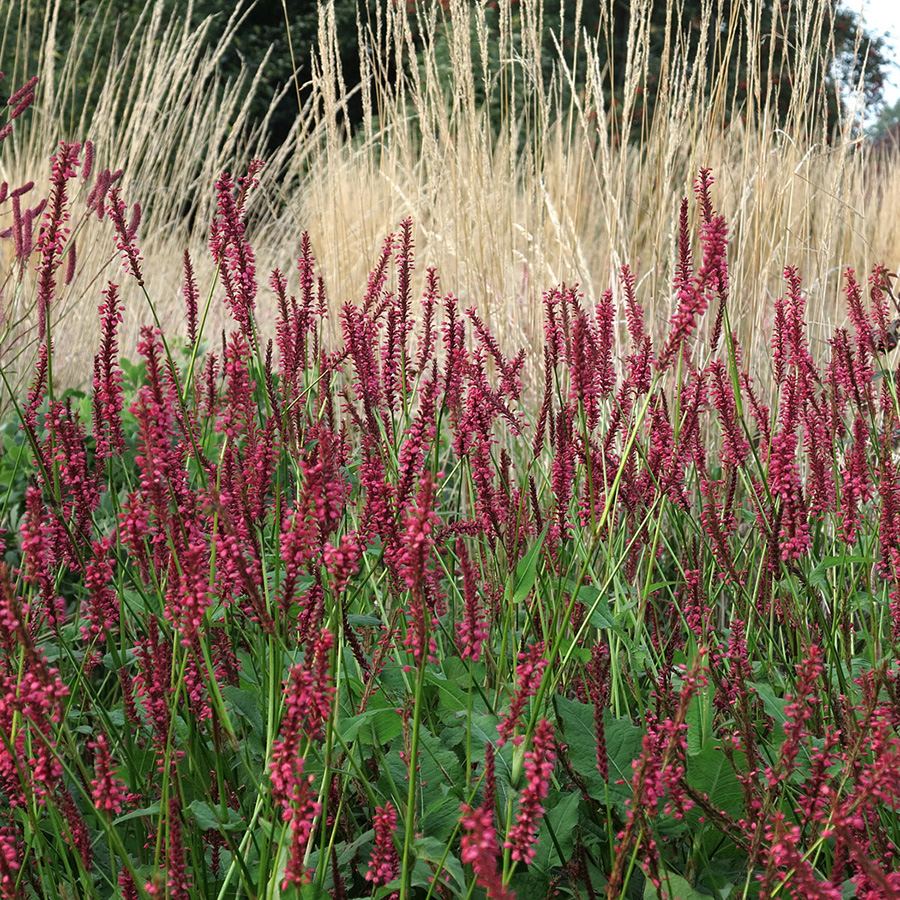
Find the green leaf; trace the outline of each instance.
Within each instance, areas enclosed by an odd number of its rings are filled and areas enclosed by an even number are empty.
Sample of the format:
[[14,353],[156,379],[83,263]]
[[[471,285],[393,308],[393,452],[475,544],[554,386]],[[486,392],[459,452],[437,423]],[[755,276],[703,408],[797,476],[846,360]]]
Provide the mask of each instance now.
[[264,727],[259,698],[251,692],[236,687],[232,685],[225,685],[222,690],[223,695],[244,718],[250,725],[252,731],[262,739],[264,738]]
[[596,736],[593,707],[558,695],[554,700],[560,725],[569,751],[569,759],[574,770],[579,773],[584,780],[589,794],[595,799],[605,799],[605,784],[597,768]]
[[[569,750],[572,767],[584,778],[589,794],[596,799],[605,801],[607,788],[597,768],[597,742],[593,706],[559,696],[555,700],[560,722]],[[627,718],[616,719],[606,710],[603,718],[609,769],[609,794],[618,798],[630,797],[631,793],[632,762],[640,753],[642,742],[642,731]]]
[[420,726],[420,754],[419,761],[421,782],[427,791],[435,791],[441,787],[448,787],[452,790],[465,783],[464,772],[456,753],[444,746],[440,739],[423,726]]
[[498,736],[497,727],[499,723],[499,717],[493,714],[485,713],[474,713],[470,718],[463,713],[457,713],[458,721],[462,722],[467,729],[472,745],[473,759],[483,759],[486,743],[496,744]]
[[[299,888],[295,887],[292,888],[302,900],[330,900],[331,895],[315,882],[301,885]],[[291,892],[289,891],[281,891],[280,896],[286,898],[291,898]],[[276,889],[280,891],[280,882]]]
[[601,602],[594,608],[590,611],[588,619],[591,625],[595,628],[602,630],[620,631],[620,630],[615,620],[606,603]]
[[159,814],[161,806],[160,801],[156,801],[151,805],[147,807],[132,811],[116,818],[113,823],[115,825],[137,818],[154,816]]
[[425,684],[434,686],[439,693],[438,713],[454,713],[468,708],[469,700],[468,694],[454,681],[449,681],[441,674],[429,669],[425,674]]
[[445,842],[449,840],[460,818],[459,804],[450,797],[441,797],[431,802],[425,811],[421,824],[421,832],[438,840]]
[[642,730],[633,724],[629,718],[615,718],[607,711],[604,715],[607,751],[609,762],[609,794],[624,797],[632,797],[631,781],[633,776],[632,762],[641,754],[643,736]]
[[[579,791],[573,791],[562,794],[556,794],[556,801],[554,807],[548,809],[541,827],[539,848],[535,863],[539,862],[537,857],[544,857],[542,861],[547,871],[552,866],[563,866],[571,857],[575,842],[575,832],[579,822],[579,805],[581,798]],[[553,799],[552,794],[548,801],[548,808]],[[558,852],[563,853],[563,858],[559,859]],[[542,852],[545,847],[547,851],[546,855]]]
[[688,727],[687,736],[687,747],[689,756],[695,756],[700,753],[703,739],[702,714],[701,704],[706,701],[700,694],[696,694],[692,699],[686,715],[686,723]]
[[380,617],[370,615],[356,614],[348,614],[347,618],[348,624],[354,627],[366,627],[379,626],[383,623]]
[[514,605],[520,603],[528,597],[535,583],[538,562],[548,526],[546,526],[538,539],[519,562],[516,569],[515,584],[512,601]]
[[826,557],[817,564],[808,577],[809,584],[825,591],[831,591],[831,585],[828,580],[827,571],[848,564],[860,563],[869,566],[875,562],[875,558],[870,556],[857,555],[849,556]]
[[687,762],[687,780],[691,787],[701,794],[705,794],[716,809],[735,819],[740,818],[743,812],[743,792],[734,770],[724,752],[710,743],[694,756],[689,756]]
[[[622,636],[627,636],[610,608],[610,598],[603,596],[594,585],[582,584],[575,594],[575,599],[584,605],[587,610],[588,621],[594,627],[601,630],[610,630]],[[575,581],[569,580],[566,585],[570,593],[575,591]]]
[[[662,883],[662,889],[669,900],[707,900],[708,896],[697,891],[683,876],[660,869],[660,875]],[[643,900],[656,900],[663,897],[662,893],[656,889],[648,877],[645,882]]]
[[349,718],[340,720],[339,726],[342,739],[348,743],[358,739],[365,744],[373,746],[383,745],[397,737],[402,731],[402,719],[395,708],[371,706],[364,711]]
[[545,900],[553,893],[549,890],[550,884],[548,873],[540,874],[519,868],[514,875],[510,883],[513,893],[517,900]]
[[484,661],[475,663],[470,660],[464,661],[457,656],[447,656],[441,662],[440,671],[447,680],[456,682],[463,690],[469,690],[472,686],[473,680],[483,684],[486,668]]
[[243,824],[243,819],[236,810],[230,808],[226,809],[227,816],[225,821],[220,821],[218,813],[219,811],[206,802],[195,800],[188,807],[195,821],[203,831],[216,830],[233,830]]
[[779,729],[779,733],[783,736],[783,727],[787,720],[784,710],[786,704],[785,700],[776,696],[774,690],[771,685],[764,683],[748,683],[760,697],[763,701],[765,707],[766,713],[774,719]]
[[[426,836],[415,839],[413,843],[414,852],[417,860],[437,865],[443,860],[443,870],[450,874],[461,889],[465,887],[465,875],[459,859],[447,850],[447,843],[434,837]],[[427,878],[425,884],[429,884]]]

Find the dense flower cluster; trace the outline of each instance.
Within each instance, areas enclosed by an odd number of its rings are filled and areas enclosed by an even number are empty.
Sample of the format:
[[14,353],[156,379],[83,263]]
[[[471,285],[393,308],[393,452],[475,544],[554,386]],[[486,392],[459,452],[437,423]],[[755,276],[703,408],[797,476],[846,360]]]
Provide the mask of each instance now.
[[[775,390],[768,395],[751,376],[729,322],[728,227],[713,207],[708,169],[695,182],[700,238],[692,252],[690,199],[681,204],[667,331],[643,310],[641,273],[625,264],[593,309],[575,284],[545,292],[542,394],[529,397],[524,352],[509,356],[487,316],[442,290],[435,270],[418,271],[412,220],[385,239],[359,304],[345,303],[329,335],[328,300],[308,235],[301,237],[296,270],[270,274],[278,318],[268,344],[254,312],[258,285],[246,211],[260,166],[220,179],[210,246],[233,323],[208,353],[192,257],[182,257],[189,360],[156,328],[142,328],[130,396],[117,354],[124,292],[112,282],[103,289],[91,404],[61,395],[53,383],[52,304],[79,267],[68,224],[80,188],[90,216],[110,217],[128,275],[150,293],[137,244],[140,207],[127,208],[116,173],[96,171],[94,146],[63,145],[54,160],[48,201],[26,209],[34,185],[0,186],[20,267],[38,220],[38,356],[19,430],[4,432],[6,564],[0,568],[0,792],[0,897],[37,896],[59,874],[99,896],[116,877],[122,897],[264,894],[309,883],[341,900],[367,892],[444,896],[633,896],[640,869],[649,891],[725,892],[740,880],[764,896],[893,898],[900,889],[900,672],[893,655],[900,632],[900,501],[894,443],[900,419],[888,364],[888,274],[877,268],[866,286],[844,271],[850,328],[836,331],[821,366],[808,337],[800,272],[788,266],[771,333]],[[34,87],[26,85],[11,108],[20,115]]]

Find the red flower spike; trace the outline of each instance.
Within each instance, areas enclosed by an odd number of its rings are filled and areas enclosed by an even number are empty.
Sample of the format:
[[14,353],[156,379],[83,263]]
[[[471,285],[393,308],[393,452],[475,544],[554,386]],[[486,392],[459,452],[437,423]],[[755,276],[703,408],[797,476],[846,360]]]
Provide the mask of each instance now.
[[511,859],[531,863],[536,853],[535,844],[543,811],[542,801],[548,796],[549,780],[552,774],[556,757],[553,726],[547,719],[541,719],[535,730],[531,750],[525,753],[524,769],[527,783],[520,797],[516,822],[509,830],[504,847],[511,849]]
[[397,823],[397,811],[390,803],[386,803],[384,807],[375,807],[373,822],[375,833],[375,841],[368,869],[365,874],[365,879],[370,882],[376,887],[388,884],[399,876],[399,859],[394,839]]
[[515,731],[519,723],[528,698],[535,695],[548,662],[544,657],[544,645],[539,642],[531,647],[528,651],[519,654],[519,664],[517,668],[517,687],[508,711],[498,726],[500,738],[497,745],[502,746],[508,741]]

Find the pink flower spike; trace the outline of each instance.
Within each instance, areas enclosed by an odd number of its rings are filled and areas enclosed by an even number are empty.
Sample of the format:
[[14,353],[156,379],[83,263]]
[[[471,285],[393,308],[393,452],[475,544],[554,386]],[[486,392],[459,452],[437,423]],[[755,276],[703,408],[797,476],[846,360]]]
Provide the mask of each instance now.
[[493,807],[483,806],[475,809],[463,804],[461,811],[460,827],[463,832],[461,843],[461,861],[472,865],[476,881],[485,890],[489,900],[513,900],[514,896],[503,883],[497,864],[498,845],[494,822]]
[[535,844],[544,809],[541,802],[548,796],[549,781],[553,771],[556,754],[554,744],[554,727],[548,720],[542,718],[535,731],[531,751],[526,752],[524,766],[527,782],[520,798],[516,824],[510,828],[504,846],[511,850],[512,860],[528,863],[532,861],[536,853]]
[[223,174],[216,184],[218,203],[218,215],[212,225],[209,245],[215,261],[219,267],[220,276],[226,292],[225,302],[237,322],[244,337],[250,340],[252,335],[252,324],[257,288],[254,254],[245,234],[244,204],[248,190],[257,184],[256,176],[263,165],[259,160],[252,160],[246,175],[238,179],[238,194],[235,198],[235,184],[228,172]]
[[82,183],[87,181],[93,169],[94,159],[94,146],[91,140],[87,140],[84,145],[84,158],[82,166]]
[[144,286],[143,276],[141,268],[142,257],[138,253],[134,240],[137,228],[140,221],[140,207],[136,203],[133,208],[130,222],[126,224],[125,217],[126,207],[120,196],[120,190],[117,186],[110,193],[108,208],[109,215],[114,224],[117,236],[117,246],[123,255],[123,261],[136,280],[139,286]]
[[394,834],[397,824],[397,811],[390,803],[386,803],[384,807],[376,807],[373,823],[375,832],[375,841],[368,869],[365,874],[365,879],[375,886],[384,886],[399,876],[399,860],[397,850],[394,843]]
[[461,646],[460,659],[472,658],[473,662],[478,662],[481,656],[483,645],[489,635],[484,612],[479,606],[479,592],[474,568],[468,554],[463,536],[459,535],[456,541],[456,551],[463,576],[465,610],[463,619],[457,625],[457,638]]
[[55,274],[61,263],[69,230],[67,226],[69,218],[67,190],[67,181],[75,176],[75,170],[79,163],[77,156],[80,149],[80,144],[61,143],[59,151],[52,157],[51,187],[49,205],[41,225],[36,248],[41,258],[38,268],[38,290],[39,340],[46,336],[48,311],[55,294],[57,284]]
[[95,778],[91,780],[92,790],[92,798],[95,806],[109,814],[120,814],[127,797],[124,784],[118,776],[117,772],[113,765],[109,745],[105,734],[101,731],[95,740],[88,745],[95,750],[94,766],[95,770]]
[[7,102],[7,106],[18,106],[25,97],[29,94],[33,94],[33,90],[37,85],[39,80],[38,76],[34,76],[14,93]]
[[544,670],[549,662],[543,657],[544,649],[543,643],[538,642],[527,651],[519,654],[519,665],[517,669],[517,677],[518,685],[508,712],[503,718],[498,726],[500,737],[498,742],[499,746],[505,744],[513,734],[521,718],[527,698],[536,694]]

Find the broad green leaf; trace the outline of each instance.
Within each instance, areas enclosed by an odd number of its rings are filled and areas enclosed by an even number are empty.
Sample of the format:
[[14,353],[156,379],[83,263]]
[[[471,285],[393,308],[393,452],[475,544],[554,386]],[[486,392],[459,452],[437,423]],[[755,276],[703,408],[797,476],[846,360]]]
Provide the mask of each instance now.
[[[667,900],[708,900],[708,896],[697,891],[683,876],[660,869],[660,873],[663,891]],[[648,878],[645,883],[643,896],[644,900],[656,900],[663,897],[663,893],[657,890]]]
[[423,834],[428,835],[440,841],[445,841],[449,840],[460,818],[459,803],[451,796],[443,796],[437,798],[428,805],[421,822],[420,830]]
[[569,659],[584,663],[589,663],[591,656],[591,651],[589,647],[585,646],[582,641],[576,641],[571,638],[563,638],[559,643],[559,657],[563,659]]
[[427,794],[437,794],[441,787],[449,786],[453,788],[465,784],[463,768],[456,754],[444,746],[441,741],[423,726],[420,726],[419,738],[420,742],[420,755],[419,760],[420,780]]
[[771,685],[764,683],[750,683],[749,686],[753,688],[763,701],[765,707],[766,713],[774,719],[779,729],[779,734],[783,736],[783,728],[787,720],[784,710],[786,703],[784,699],[777,697]]
[[695,756],[700,753],[703,739],[703,721],[701,705],[706,699],[699,693],[693,697],[687,712],[686,719],[686,723],[688,727],[687,736],[687,748],[689,756]]
[[575,595],[575,599],[585,606],[590,624],[595,628],[618,631],[618,626],[610,611],[608,599],[601,596],[600,591],[593,585],[583,584],[579,586],[576,593],[576,583],[570,579],[566,583],[567,589]]
[[606,601],[601,600],[596,607],[591,610],[588,619],[591,625],[597,629],[614,631],[618,632],[620,630],[610,610]]
[[374,843],[374,829],[371,828],[361,833],[353,842],[339,844],[336,849],[338,866],[346,866],[359,857],[361,848],[365,847]]
[[709,744],[696,755],[687,757],[687,780],[691,787],[700,793],[705,794],[716,809],[735,819],[740,818],[743,812],[743,794],[740,783],[725,753],[719,748]]
[[458,725],[454,725],[443,729],[440,734],[441,741],[445,747],[452,749],[464,746],[466,734],[466,730]]
[[487,713],[475,713],[469,718],[464,712],[460,712],[456,721],[468,730],[473,748],[473,760],[483,761],[486,743],[496,744],[498,739],[498,732],[497,727],[500,721],[498,716]]
[[593,707],[558,695],[554,700],[560,724],[568,749],[570,762],[573,768],[585,781],[588,792],[595,799],[605,799],[605,785],[597,767],[597,746]]
[[[538,853],[533,864],[536,868],[541,865],[543,871],[549,871],[550,867],[566,865],[567,860],[571,857],[575,842],[575,831],[580,822],[578,814],[581,795],[577,790],[561,794],[553,792],[547,802],[548,809],[541,824]],[[563,854],[563,859],[559,858],[558,851]]]
[[278,900],[292,900],[296,897],[300,900],[330,900],[331,895],[314,881],[297,887],[290,884],[286,890],[281,890],[281,886],[283,871],[275,888],[274,897]]
[[348,624],[354,627],[379,627],[382,623],[380,617],[370,615],[356,614],[348,614],[347,618]]
[[[460,889],[465,888],[466,880],[462,865],[457,857],[451,852],[447,852],[447,842],[428,835],[414,839],[413,847],[417,859],[435,866],[443,862],[443,871],[447,872],[456,882]],[[431,875],[437,874],[431,871]],[[430,885],[426,878],[426,884]]]
[[451,713],[467,709],[469,702],[468,694],[454,681],[449,681],[439,673],[429,669],[425,674],[425,683],[436,688],[439,693],[439,700],[438,713]]
[[231,685],[225,685],[222,689],[223,695],[233,706],[249,723],[253,731],[262,739],[264,738],[264,727],[259,698],[250,692]]
[[[606,800],[606,786],[597,768],[597,739],[592,706],[562,697],[556,697],[555,701],[573,767],[584,779],[590,796],[600,800]],[[628,797],[631,792],[632,762],[640,753],[642,742],[642,731],[626,718],[616,719],[607,710],[603,716],[609,771],[609,794],[617,798]]]
[[549,891],[550,884],[549,874],[539,874],[519,867],[509,884],[516,900],[544,900],[553,894]]
[[226,809],[226,821],[220,822],[219,811],[206,802],[195,800],[188,807],[195,821],[202,830],[231,830],[243,824],[243,819],[237,811],[229,808]]
[[456,656],[449,656],[441,661],[440,671],[447,680],[456,682],[462,690],[469,690],[474,682],[483,683],[487,666],[483,660],[475,663],[470,660],[465,661]]
[[357,739],[368,745],[379,745],[384,744],[397,737],[402,731],[403,726],[401,717],[395,708],[371,706],[364,711],[349,718],[341,719],[339,723],[340,735],[345,742],[349,743]]
[[609,762],[609,786],[610,794],[627,797],[631,796],[631,780],[633,776],[632,762],[641,754],[643,731],[633,724],[629,718],[614,718],[611,713],[605,712],[604,717],[607,751]]

